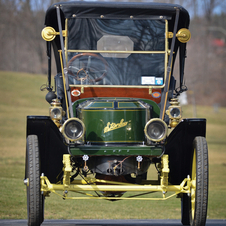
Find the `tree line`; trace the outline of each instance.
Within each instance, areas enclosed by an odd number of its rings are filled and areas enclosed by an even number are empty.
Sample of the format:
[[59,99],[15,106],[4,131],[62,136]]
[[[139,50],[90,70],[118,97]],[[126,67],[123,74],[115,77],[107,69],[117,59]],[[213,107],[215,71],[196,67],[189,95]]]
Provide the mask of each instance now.
[[[192,34],[192,38],[187,45],[187,53],[188,57],[186,62],[185,71],[185,78],[188,88],[193,91],[193,95],[195,95],[198,104],[209,104],[218,103],[223,106],[226,106],[226,95],[224,91],[224,85],[226,81],[226,41],[226,2],[221,0],[153,0],[153,2],[162,2],[179,4],[183,6],[189,11],[191,18],[190,30]],[[46,42],[41,37],[41,32],[44,27],[45,12],[51,4],[59,2],[55,0],[0,0],[0,66],[0,70],[34,73],[47,74]]]

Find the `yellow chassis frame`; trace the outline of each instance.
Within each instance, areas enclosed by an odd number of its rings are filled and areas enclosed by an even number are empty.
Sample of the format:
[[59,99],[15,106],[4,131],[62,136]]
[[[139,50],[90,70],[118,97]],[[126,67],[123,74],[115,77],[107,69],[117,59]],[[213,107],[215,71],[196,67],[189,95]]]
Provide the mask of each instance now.
[[[123,200],[127,199],[134,200],[166,200],[170,198],[178,195],[181,193],[187,193],[189,196],[191,193],[191,189],[195,188],[196,180],[191,180],[190,175],[182,181],[180,185],[168,185],[168,175],[169,171],[168,162],[168,155],[163,155],[161,159],[161,166],[159,169],[161,174],[160,177],[160,181],[159,185],[153,185],[148,181],[143,185],[139,185],[127,183],[111,181],[95,179],[96,178],[87,178],[78,180],[74,180],[71,184],[70,179],[70,175],[72,171],[72,167],[70,161],[70,155],[66,153],[63,157],[63,172],[64,172],[62,184],[51,184],[47,177],[43,175],[40,178],[41,187],[41,191],[44,196],[48,196],[51,192],[56,194],[60,196],[64,199],[94,199],[117,200]],[[118,192],[126,191],[127,192],[146,192],[144,193],[153,192],[162,192],[162,198],[155,198],[137,197],[133,196],[129,197],[115,197],[101,196],[85,193],[84,191],[88,192],[93,191]],[[68,191],[74,192],[88,196],[89,197],[68,197]],[[167,196],[166,195],[167,192],[175,192],[174,194]],[[55,191],[63,191],[63,195],[61,195]],[[102,183],[104,185],[98,185]]]

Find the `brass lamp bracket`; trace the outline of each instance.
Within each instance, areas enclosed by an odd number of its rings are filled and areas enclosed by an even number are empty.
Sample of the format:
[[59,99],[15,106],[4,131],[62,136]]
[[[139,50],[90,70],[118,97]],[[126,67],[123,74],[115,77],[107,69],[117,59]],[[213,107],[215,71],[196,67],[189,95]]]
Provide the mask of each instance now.
[[[49,26],[47,27],[46,27],[42,30],[41,34],[42,38],[46,41],[51,41],[55,39],[56,35],[60,35],[60,32],[56,32],[55,29]],[[67,34],[66,30],[63,30],[62,32],[64,37],[68,36],[67,35]]]

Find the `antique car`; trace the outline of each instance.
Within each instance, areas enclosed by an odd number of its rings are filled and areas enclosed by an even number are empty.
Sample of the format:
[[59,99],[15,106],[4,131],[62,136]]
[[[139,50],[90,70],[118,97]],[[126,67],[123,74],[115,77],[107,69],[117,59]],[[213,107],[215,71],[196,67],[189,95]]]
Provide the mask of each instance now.
[[[175,196],[181,200],[181,220],[183,225],[202,226],[206,223],[208,195],[208,151],[206,139],[206,119],[194,118],[182,118],[182,111],[178,98],[187,89],[184,82],[184,72],[186,53],[186,46],[191,37],[189,30],[189,13],[182,7],[174,4],[117,2],[75,2],[65,2],[54,4],[46,11],[45,26],[41,34],[47,45],[48,69],[47,92],[46,99],[50,104],[48,116],[27,116],[26,166],[24,183],[27,189],[28,225],[41,225],[44,219],[44,200],[54,192],[64,199],[131,200],[167,200]],[[52,52],[54,56],[57,70],[53,83],[51,68]],[[155,171],[157,179],[148,179],[148,170],[152,166]],[[174,65],[178,67],[177,84],[174,72]]]

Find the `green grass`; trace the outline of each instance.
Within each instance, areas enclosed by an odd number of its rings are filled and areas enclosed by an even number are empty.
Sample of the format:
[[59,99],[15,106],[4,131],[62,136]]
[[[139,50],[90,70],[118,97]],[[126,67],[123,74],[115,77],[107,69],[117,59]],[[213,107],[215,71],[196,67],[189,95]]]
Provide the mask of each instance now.
[[1,98],[0,103],[0,157],[0,195],[1,193],[0,202],[0,218],[22,219],[26,218],[26,204],[25,187],[23,184],[24,171],[26,136],[26,116],[30,114],[36,115],[47,114],[48,112],[48,104],[44,101],[45,96],[45,92],[40,92],[39,88],[41,85],[46,83],[46,77],[42,75],[34,75],[22,73],[6,72],[0,72],[0,94]]
[[[46,76],[11,72],[0,72],[0,94],[1,98],[0,103],[0,176],[0,218],[17,219],[26,219],[26,187],[23,185],[24,171],[26,136],[26,115],[47,115],[49,106],[45,99],[46,92],[41,92],[39,88],[41,85],[46,83]],[[53,194],[45,200],[45,218],[48,219],[103,219],[148,219],[146,218],[160,219],[167,218],[176,219],[180,219],[180,200],[175,198],[165,201],[118,201],[114,202],[89,200],[64,200]],[[212,107],[197,106],[197,117],[207,118],[207,139],[209,147],[210,175],[208,218],[213,218],[226,219],[226,204],[223,200],[226,195],[226,151],[226,143],[225,139],[226,135],[226,108],[220,108],[218,113],[214,112]],[[192,117],[192,106],[184,106],[183,111],[184,117]]]

